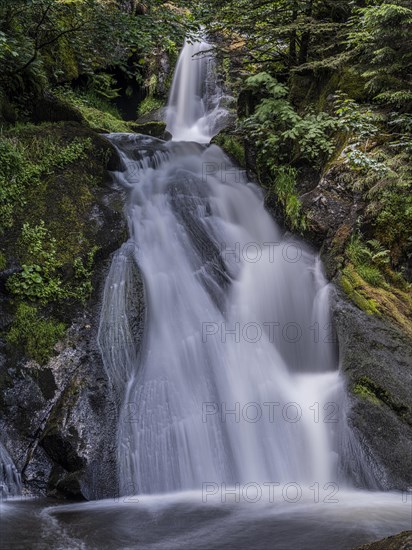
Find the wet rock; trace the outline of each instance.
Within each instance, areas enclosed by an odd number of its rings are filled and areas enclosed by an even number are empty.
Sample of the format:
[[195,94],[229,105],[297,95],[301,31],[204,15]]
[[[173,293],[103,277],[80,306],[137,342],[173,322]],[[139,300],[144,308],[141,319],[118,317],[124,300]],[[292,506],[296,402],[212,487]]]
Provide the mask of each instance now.
[[[412,408],[410,399],[412,386],[412,343],[409,337],[390,322],[368,315],[350,303],[344,295],[338,292],[332,310],[339,342],[341,370],[346,380],[351,404],[348,414],[348,423],[356,438],[361,444],[369,468],[377,482],[379,488],[385,490],[405,490],[412,485]],[[356,472],[352,472],[356,482],[361,483]]]
[[135,122],[137,124],[144,124],[152,122],[164,122],[164,121],[166,117],[166,109],[165,107],[161,107],[153,110],[139,117]]
[[[117,403],[101,359],[97,338],[102,295],[106,274],[111,262],[111,256],[127,238],[127,228],[123,213],[122,191],[111,184],[105,167],[117,167],[119,163],[116,151],[108,141],[88,128],[74,122],[61,125],[46,125],[44,131],[69,142],[74,136],[89,138],[92,144],[89,158],[72,169],[93,177],[94,185],[88,203],[82,202],[76,215],[90,246],[97,246],[93,279],[93,294],[84,307],[78,303],[53,304],[54,312],[70,327],[64,339],[55,347],[55,354],[44,367],[24,358],[20,349],[17,361],[11,356],[4,339],[0,336],[0,428],[3,443],[22,475],[24,491],[36,495],[50,495],[62,498],[96,499],[115,495],[117,491],[116,464]],[[47,207],[53,216],[65,192],[76,198],[77,179],[63,171],[56,176],[56,181],[48,181]],[[12,321],[14,309],[10,307],[10,297],[3,289],[3,294],[0,287],[0,327],[5,334]],[[63,219],[57,229],[74,222]],[[13,247],[12,234],[8,241]]]
[[165,137],[166,123],[159,121],[151,121],[143,123],[128,123],[133,131],[139,134],[148,135],[154,137],[161,138],[159,139],[164,139]]
[[412,531],[405,531],[398,534],[384,539],[379,541],[357,547],[352,550],[412,550]]
[[[299,196],[303,206],[303,210],[308,222],[308,229],[305,235],[311,242],[318,246],[331,247],[333,239],[343,225],[354,225],[359,214],[364,206],[357,201],[357,198],[347,186],[345,180],[346,169],[339,165],[332,167],[319,181],[319,179],[311,189]],[[303,179],[307,180],[306,175]]]

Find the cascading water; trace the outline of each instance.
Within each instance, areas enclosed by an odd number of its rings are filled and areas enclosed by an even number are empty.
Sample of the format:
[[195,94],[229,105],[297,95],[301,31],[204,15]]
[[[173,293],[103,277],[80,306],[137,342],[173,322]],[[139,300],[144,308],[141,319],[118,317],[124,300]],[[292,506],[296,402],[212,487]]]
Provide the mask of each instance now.
[[[175,139],[168,143],[143,136],[116,134],[109,136],[123,160],[123,169],[114,176],[129,191],[128,212],[130,239],[115,256],[106,284],[99,337],[104,363],[119,394],[123,396],[123,413],[119,428],[119,470],[122,493],[157,493],[200,488],[207,482],[234,484],[238,482],[290,481],[328,483],[339,479],[339,449],[349,436],[342,423],[343,394],[329,311],[329,289],[318,258],[301,243],[284,236],[264,208],[262,194],[218,147],[177,141],[210,141],[216,129],[210,123],[219,108],[219,89],[204,85],[210,62],[196,55],[206,44],[185,45],[179,60],[168,109],[168,127]],[[138,354],[135,346],[130,308],[137,264],[144,278],[147,309],[144,341]]]
[[192,141],[200,143],[208,143],[213,135],[219,132],[225,124],[226,111],[221,106],[223,96],[222,91],[217,85],[216,74],[216,66],[214,57],[211,53],[211,45],[204,41],[191,43],[186,41],[177,64],[166,115],[167,129],[177,141]]
[[[343,486],[353,477],[359,486],[374,488],[374,473],[364,466],[363,451],[346,423],[344,390],[338,373],[336,349],[329,314],[330,287],[325,280],[319,259],[298,241],[282,233],[264,209],[261,191],[240,172],[218,147],[193,142],[208,141],[218,127],[204,123],[219,104],[219,90],[211,84],[199,94],[201,74],[191,54],[200,47],[186,44],[181,56],[169,108],[169,127],[177,141],[165,142],[145,136],[114,134],[109,137],[121,156],[123,168],[113,176],[127,191],[130,238],[114,256],[105,286],[98,339],[104,363],[121,406],[118,436],[118,461],[121,492],[129,497],[54,506],[40,500],[0,499],[1,541],[6,548],[126,550],[132,548],[156,550],[225,550],[239,548],[297,550],[345,550],[410,528],[410,494],[366,491]],[[6,480],[8,495],[19,483],[10,459],[0,448],[0,484]],[[187,119],[184,110],[193,102],[201,104]]]
[[21,477],[16,468],[9,454],[0,441],[0,500],[11,496],[15,496],[21,493]]

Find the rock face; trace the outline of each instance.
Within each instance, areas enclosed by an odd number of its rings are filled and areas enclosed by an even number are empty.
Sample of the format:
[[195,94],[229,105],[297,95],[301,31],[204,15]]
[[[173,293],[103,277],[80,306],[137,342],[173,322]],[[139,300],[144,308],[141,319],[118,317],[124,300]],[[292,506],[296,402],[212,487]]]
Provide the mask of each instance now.
[[[313,182],[316,185],[308,190],[302,189],[303,183],[300,184],[300,188],[303,193],[300,197],[308,222],[309,229],[306,237],[316,244],[321,245],[325,243],[329,244],[342,227],[351,227],[355,224],[357,217],[364,207],[357,196],[345,184],[346,169],[341,166],[334,166],[318,181]],[[308,180],[305,173],[304,180]]]
[[95,499],[114,495],[116,491],[116,443],[117,409],[100,357],[96,342],[97,308],[93,308],[72,325],[58,355],[51,360],[46,367],[41,368],[34,362],[25,364],[4,393],[5,408],[3,436],[7,433],[6,444],[22,474],[24,486],[30,493],[69,498]]
[[149,121],[147,122],[136,122],[130,123],[130,127],[131,127],[133,131],[139,134],[147,135],[158,138],[167,140],[170,134],[166,133],[166,123],[159,121]]
[[[97,342],[102,292],[112,255],[127,238],[127,228],[123,213],[122,191],[113,187],[107,174],[93,190],[93,198],[88,204],[88,211],[82,213],[88,220],[87,233],[90,244],[98,247],[93,275],[93,294],[85,306],[60,306],[59,314],[69,328],[64,339],[56,345],[54,357],[44,366],[20,357],[17,362],[10,357],[4,339],[0,337],[0,429],[2,442],[22,474],[24,491],[37,495],[49,495],[61,498],[92,499],[115,496],[117,491],[116,462],[117,403],[103,365]],[[104,149],[108,169],[120,166],[115,149],[105,139],[74,122],[55,131],[66,133],[73,132],[80,136],[84,132],[93,142],[90,158],[96,159],[97,151]],[[13,319],[9,305],[10,299],[3,284],[0,288],[0,331],[6,331]],[[53,211],[53,201],[61,199],[61,194],[49,195],[49,208]],[[96,182],[101,178],[105,168],[101,166],[101,173],[94,175]],[[69,177],[66,185],[72,185]]]
[[389,537],[382,540],[361,546],[354,549],[355,550],[412,550],[412,531],[405,531],[393,536]]
[[[377,481],[377,486],[384,490],[396,489],[405,490],[412,485],[412,414],[411,401],[412,379],[412,341],[392,324],[366,314],[348,301],[343,294],[338,293],[333,308],[333,316],[337,331],[340,350],[341,369],[347,381],[351,405],[348,414],[348,423],[361,445],[370,470]],[[352,472],[355,479],[362,484],[356,472]]]

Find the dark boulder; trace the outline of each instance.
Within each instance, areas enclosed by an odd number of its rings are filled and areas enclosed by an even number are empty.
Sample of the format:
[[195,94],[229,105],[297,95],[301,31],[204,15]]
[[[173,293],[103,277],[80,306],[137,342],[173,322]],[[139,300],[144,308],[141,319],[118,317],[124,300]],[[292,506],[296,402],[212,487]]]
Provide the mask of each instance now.
[[361,444],[367,463],[367,469],[372,472],[378,487],[384,490],[405,490],[412,485],[412,406],[411,402],[412,382],[412,340],[393,324],[388,321],[366,314],[348,301],[344,294],[338,293],[333,308],[333,315],[339,342],[341,370],[346,380],[350,403],[348,414],[348,424],[355,437]]
[[134,122],[129,124],[129,125],[133,132],[140,134],[147,135],[161,139],[165,139],[166,123],[159,121],[148,121],[150,122],[140,123]]
[[32,116],[33,122],[37,123],[48,122],[72,121],[75,122],[82,123],[84,119],[81,113],[75,108],[59,98],[48,92],[36,100],[33,105]]

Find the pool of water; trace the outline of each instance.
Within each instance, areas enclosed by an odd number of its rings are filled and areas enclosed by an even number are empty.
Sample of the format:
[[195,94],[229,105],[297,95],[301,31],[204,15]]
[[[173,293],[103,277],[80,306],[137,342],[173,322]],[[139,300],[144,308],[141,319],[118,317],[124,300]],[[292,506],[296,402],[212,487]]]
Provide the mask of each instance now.
[[66,550],[72,549],[93,550],[195,550],[269,550],[344,550],[412,528],[412,514],[411,499],[399,493],[340,492],[329,502],[320,495],[319,502],[307,495],[296,502],[288,502],[272,494],[272,498],[263,498],[255,502],[247,502],[242,494],[231,496],[228,491],[223,499],[221,492],[206,499],[202,492],[190,492],[122,498],[94,502],[61,504],[53,500],[13,498],[0,504],[1,532],[1,549]]

